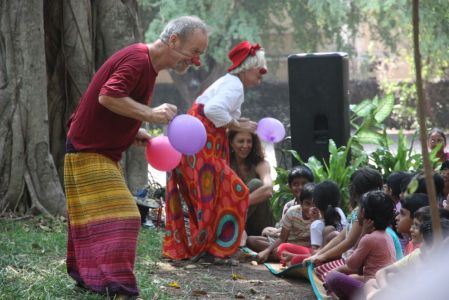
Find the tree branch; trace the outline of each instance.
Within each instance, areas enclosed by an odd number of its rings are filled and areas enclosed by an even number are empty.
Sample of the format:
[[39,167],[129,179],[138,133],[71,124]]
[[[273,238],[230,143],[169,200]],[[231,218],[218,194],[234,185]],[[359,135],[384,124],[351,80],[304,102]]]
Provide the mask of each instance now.
[[430,161],[427,145],[427,138],[425,120],[425,105],[421,69],[421,59],[419,41],[419,0],[413,0],[413,33],[414,55],[415,70],[416,76],[417,102],[417,110],[421,145],[424,167],[426,185],[430,203],[432,224],[434,239],[435,243],[441,242],[442,237],[441,234],[440,219],[436,197],[436,190],[432,174],[433,172]]

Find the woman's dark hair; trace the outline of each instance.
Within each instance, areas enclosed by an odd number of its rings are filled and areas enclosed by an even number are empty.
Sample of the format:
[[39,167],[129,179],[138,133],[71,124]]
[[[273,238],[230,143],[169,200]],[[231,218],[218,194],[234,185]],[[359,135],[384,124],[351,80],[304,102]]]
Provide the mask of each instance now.
[[320,211],[322,215],[324,220],[325,226],[331,225],[337,228],[341,225],[341,217],[336,209],[340,204],[340,199],[341,195],[339,187],[334,181],[326,180],[316,185],[313,195],[313,200],[315,205]]
[[402,208],[408,210],[410,213],[410,217],[413,218],[416,211],[421,208],[427,206],[429,206],[429,202],[427,194],[421,193],[414,193],[408,195],[403,199],[401,200]]
[[407,190],[407,188],[410,183],[416,175],[418,173],[410,173],[410,176],[406,177],[403,178],[401,182],[400,187],[401,193],[405,193]]
[[382,176],[380,172],[372,168],[368,167],[362,167],[356,171],[351,175],[350,182],[349,190],[350,196],[350,203],[353,208],[357,207],[359,197],[365,193],[369,191],[382,189],[383,185],[383,181]]
[[313,182],[314,181],[314,177],[313,173],[310,168],[304,165],[299,165],[301,166],[296,166],[291,169],[288,174],[288,185],[290,186],[295,178],[302,178],[300,177],[306,178],[309,182]]
[[428,140],[431,136],[431,135],[435,133],[439,135],[443,138],[444,142],[444,145],[448,144],[447,143],[446,136],[443,130],[439,128],[434,128],[430,130],[428,136]]
[[408,172],[401,171],[399,172],[395,172],[390,174],[387,179],[386,182],[387,186],[392,190],[392,194],[395,198],[399,198],[400,195],[402,191],[401,189],[402,183],[404,179],[410,178],[414,175]]
[[[252,142],[252,147],[251,151],[245,160],[245,165],[248,167],[254,166],[258,164],[264,160],[264,154],[260,139],[259,138],[255,133],[249,133],[251,134]],[[229,143],[231,144],[235,137],[239,132],[240,131],[230,130],[228,131],[228,135]],[[235,155],[233,151],[230,151],[230,156],[231,160],[235,160]],[[232,147],[231,145],[229,146]]]
[[384,230],[392,223],[394,212],[394,203],[392,199],[386,194],[382,191],[371,191],[364,194],[363,195],[360,200],[360,205],[364,212],[364,219],[371,219],[373,222],[376,230]]
[[[433,177],[437,196],[442,196],[444,191],[444,181],[443,177],[439,174],[434,172]],[[418,178],[418,186],[415,192],[413,193],[422,193],[427,194],[427,189],[425,180],[425,176],[424,174],[420,174]]]
[[449,160],[446,160],[441,164],[440,171],[444,170],[449,169]]
[[[422,233],[424,242],[426,243],[426,246],[432,246],[433,244],[433,230],[432,223],[430,220],[422,223],[420,227],[420,232]],[[441,219],[440,222],[442,238],[445,239],[449,236],[449,220],[445,219]]]
[[[424,206],[415,211],[414,216],[414,218],[418,220],[422,223],[431,220],[431,213],[430,206]],[[441,219],[445,219],[449,220],[449,211],[443,208],[439,208],[439,214]]]
[[315,183],[308,183],[306,184],[305,184],[302,190],[298,200],[299,200],[299,203],[303,203],[304,200],[309,199],[313,199],[314,191],[316,186]]

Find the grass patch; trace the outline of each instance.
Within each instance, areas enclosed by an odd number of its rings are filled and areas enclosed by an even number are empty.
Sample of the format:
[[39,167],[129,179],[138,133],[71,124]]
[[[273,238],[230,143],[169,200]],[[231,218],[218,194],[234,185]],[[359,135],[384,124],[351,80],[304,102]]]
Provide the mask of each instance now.
[[[74,288],[74,281],[68,276],[65,265],[67,224],[62,221],[51,221],[37,217],[26,220],[0,219],[0,226],[1,230],[0,241],[0,299],[106,299],[103,296]],[[138,251],[135,271],[141,295],[145,299],[152,299],[156,294],[158,299],[171,299],[170,296],[161,291],[157,281],[153,281],[152,275],[158,267],[157,263],[161,257],[162,231],[143,229],[139,234]]]

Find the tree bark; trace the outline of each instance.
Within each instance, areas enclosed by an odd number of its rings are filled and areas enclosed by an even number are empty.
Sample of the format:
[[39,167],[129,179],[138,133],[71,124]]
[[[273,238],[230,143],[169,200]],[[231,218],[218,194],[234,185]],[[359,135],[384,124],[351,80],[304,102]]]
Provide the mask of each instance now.
[[0,34],[1,45],[0,56],[1,73],[0,96],[1,105],[0,116],[1,123],[0,132],[0,204],[2,211],[6,209],[24,211],[30,208],[35,209],[47,215],[65,213],[65,199],[50,149],[47,104],[47,83],[44,40],[43,6],[44,2],[40,0],[0,1],[0,20],[2,30]]
[[[95,38],[95,54],[96,68],[98,69],[104,62],[108,58],[117,51],[130,44],[144,40],[143,35],[143,31],[138,20],[139,19],[137,2],[133,0],[119,1],[102,0],[93,2],[93,19]],[[124,155],[121,163],[128,186],[133,193],[138,189],[144,187],[148,181],[148,166],[144,154],[144,149],[140,147],[131,147]]]
[[[47,215],[66,214],[66,209],[63,188],[63,164],[67,129],[65,125],[87,87],[96,69],[114,52],[127,45],[143,39],[143,32],[139,26],[137,1],[133,0],[76,0],[55,1],[51,0],[19,0],[15,1],[0,1],[0,180],[0,212],[7,210],[18,212],[37,211]],[[124,163],[125,173],[131,188],[144,186],[147,181],[147,166],[141,149],[137,150],[132,149],[126,156]]]

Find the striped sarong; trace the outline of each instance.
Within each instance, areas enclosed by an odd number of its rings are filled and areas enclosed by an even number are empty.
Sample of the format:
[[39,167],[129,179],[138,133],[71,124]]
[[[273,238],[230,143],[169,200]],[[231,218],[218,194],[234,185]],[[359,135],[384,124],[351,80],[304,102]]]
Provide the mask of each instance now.
[[118,293],[130,295],[138,295],[136,280],[133,272],[136,253],[136,248],[138,233],[140,226],[140,215],[132,196],[126,185],[122,172],[118,163],[100,154],[92,153],[68,153],[65,157],[64,172],[65,190],[67,199],[68,219],[67,266],[68,273],[78,284],[98,293],[104,293],[111,295]]

